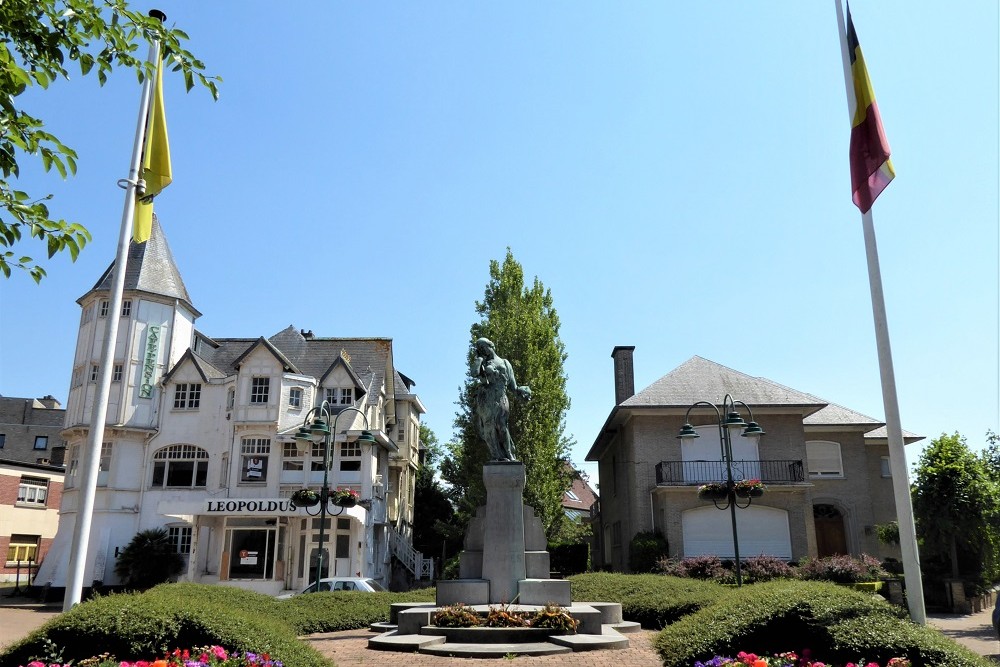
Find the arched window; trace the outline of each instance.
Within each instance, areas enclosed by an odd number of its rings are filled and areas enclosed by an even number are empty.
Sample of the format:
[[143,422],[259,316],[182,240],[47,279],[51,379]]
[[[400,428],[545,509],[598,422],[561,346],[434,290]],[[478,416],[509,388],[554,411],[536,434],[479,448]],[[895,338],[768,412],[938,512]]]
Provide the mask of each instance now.
[[207,451],[197,446],[185,444],[175,444],[161,449],[154,453],[151,488],[202,488],[206,486],[208,463],[209,456]]

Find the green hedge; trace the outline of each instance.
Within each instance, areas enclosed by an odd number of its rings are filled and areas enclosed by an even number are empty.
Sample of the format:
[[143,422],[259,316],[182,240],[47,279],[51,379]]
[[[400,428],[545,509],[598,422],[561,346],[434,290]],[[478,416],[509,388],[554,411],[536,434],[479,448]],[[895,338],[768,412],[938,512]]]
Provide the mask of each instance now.
[[697,660],[707,660],[716,655],[734,655],[742,650],[762,654],[810,648],[814,659],[840,664],[873,660],[883,664],[892,657],[908,657],[915,666],[988,667],[996,665],[942,636],[938,631],[910,623],[904,611],[876,597],[829,583],[792,581],[774,581],[731,590],[719,601],[677,621],[659,634],[654,644],[666,667],[689,667]]
[[0,665],[25,665],[30,657],[43,655],[42,639],[46,637],[64,650],[65,660],[80,660],[106,651],[123,660],[151,659],[170,649],[216,644],[238,651],[267,652],[293,667],[329,667],[331,662],[296,637],[302,634],[366,627],[370,622],[387,620],[392,602],[434,600],[434,589],[426,589],[409,593],[365,593],[349,592],[310,594],[283,600],[233,587],[182,583],[162,585],[142,593],[115,594],[94,598],[53,619],[25,638],[0,653]]
[[650,574],[588,573],[567,578],[572,583],[572,596],[574,600],[616,602],[621,604],[624,618],[636,622],[649,629],[658,629],[713,603],[726,593],[724,588],[714,582]]

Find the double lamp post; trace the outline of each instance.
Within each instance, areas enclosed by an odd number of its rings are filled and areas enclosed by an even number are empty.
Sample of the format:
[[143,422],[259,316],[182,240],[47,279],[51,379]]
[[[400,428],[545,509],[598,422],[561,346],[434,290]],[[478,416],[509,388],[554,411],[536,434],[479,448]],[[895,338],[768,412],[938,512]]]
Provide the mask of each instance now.
[[[701,437],[689,421],[691,411],[701,406],[712,408],[716,414],[723,459],[726,465],[726,490],[724,504],[720,505],[718,499],[712,499],[719,510],[730,509],[735,563],[735,571],[737,586],[742,586],[742,575],[740,559],[736,512],[737,507],[743,509],[749,506],[751,500],[748,496],[746,505],[739,505],[737,501],[736,485],[733,474],[733,461],[731,429],[743,428],[741,437],[762,436],[764,432],[754,419],[752,411],[744,402],[733,399],[730,394],[726,394],[722,403],[722,411],[715,404],[705,401],[699,401],[691,405],[685,414],[684,424],[676,437],[683,441]],[[746,423],[736,407],[741,405],[749,415],[750,421]]]
[[[329,486],[329,473],[331,461],[331,446],[338,432],[337,427],[340,418],[346,413],[353,412],[361,415],[364,422],[364,428],[357,439],[358,444],[375,444],[376,440],[369,430],[369,422],[363,411],[353,407],[344,407],[335,413],[328,402],[324,400],[321,405],[312,409],[307,413],[302,425],[295,436],[295,442],[299,452],[304,454],[315,443],[323,442],[323,480],[319,495],[319,515],[320,519],[318,541],[316,579],[315,578],[316,592],[320,591],[320,582],[323,577],[325,525],[328,512],[327,507],[331,496]],[[337,504],[337,510],[330,515],[336,516],[343,512],[345,507]],[[316,516],[306,507],[306,512],[311,516]],[[330,422],[332,418],[333,423],[331,429]]]

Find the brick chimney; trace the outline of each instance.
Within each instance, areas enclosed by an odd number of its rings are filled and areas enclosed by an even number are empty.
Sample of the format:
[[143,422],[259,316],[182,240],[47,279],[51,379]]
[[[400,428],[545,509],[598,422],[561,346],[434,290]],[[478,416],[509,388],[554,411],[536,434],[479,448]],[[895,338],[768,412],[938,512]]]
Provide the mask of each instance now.
[[616,346],[613,350],[611,355],[614,361],[615,391],[615,405],[620,404],[635,394],[633,360],[634,346]]

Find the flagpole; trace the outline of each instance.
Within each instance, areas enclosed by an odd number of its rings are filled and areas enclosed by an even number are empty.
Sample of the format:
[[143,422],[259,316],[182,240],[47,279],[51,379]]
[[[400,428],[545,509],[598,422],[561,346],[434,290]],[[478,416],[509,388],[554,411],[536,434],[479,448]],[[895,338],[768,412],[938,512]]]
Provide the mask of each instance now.
[[[106,423],[115,348],[120,317],[129,246],[131,240],[136,199],[136,190],[139,183],[147,117],[154,78],[147,76],[144,81],[128,179],[123,181],[126,194],[116,256],[111,275],[110,299],[95,395],[86,447],[80,457],[81,480],[78,489],[79,498],[71,548],[63,611],[68,611],[81,600],[88,553],[101,451]],[[150,45],[148,61],[159,66],[159,42],[155,39]],[[162,22],[167,17],[161,12],[152,9],[149,14]]]
[[[927,624],[918,551],[913,515],[910,488],[896,389],[881,275],[872,213],[870,209],[862,214],[862,219],[878,357],[885,415],[890,466],[906,587],[906,597],[911,619],[921,625]],[[857,101],[855,97],[847,40],[846,27],[841,0],[835,0],[849,111],[849,122],[853,122]]]

